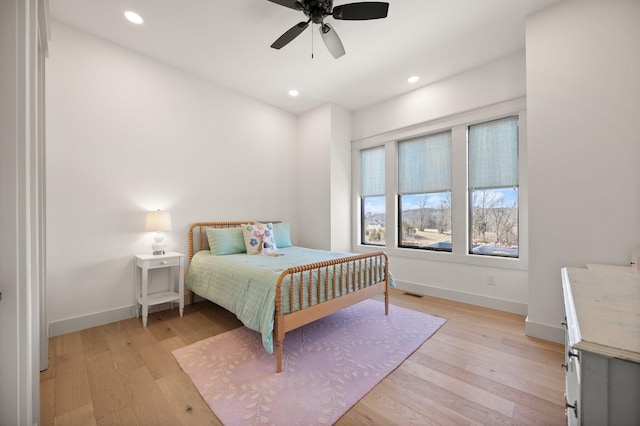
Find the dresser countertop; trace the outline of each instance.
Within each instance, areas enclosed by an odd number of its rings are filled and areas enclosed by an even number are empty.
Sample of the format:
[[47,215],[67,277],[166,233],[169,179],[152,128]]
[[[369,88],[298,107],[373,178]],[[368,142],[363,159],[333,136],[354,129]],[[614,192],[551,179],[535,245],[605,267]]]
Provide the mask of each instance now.
[[605,268],[562,268],[562,277],[569,338],[569,346],[578,349],[635,362],[640,364],[640,274]]

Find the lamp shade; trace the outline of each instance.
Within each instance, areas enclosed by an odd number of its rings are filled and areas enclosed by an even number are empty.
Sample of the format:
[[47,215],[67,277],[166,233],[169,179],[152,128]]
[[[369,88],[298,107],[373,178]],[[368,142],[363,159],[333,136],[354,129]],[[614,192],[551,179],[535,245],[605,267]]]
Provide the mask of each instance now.
[[169,212],[163,211],[157,210],[159,211],[148,212],[146,219],[146,231],[171,231],[172,227],[171,217]]

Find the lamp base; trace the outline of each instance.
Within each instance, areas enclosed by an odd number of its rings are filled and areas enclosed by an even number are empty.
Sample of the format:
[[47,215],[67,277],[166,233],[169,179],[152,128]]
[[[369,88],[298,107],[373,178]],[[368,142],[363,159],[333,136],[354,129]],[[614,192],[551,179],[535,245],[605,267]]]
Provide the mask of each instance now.
[[160,255],[165,254],[165,250],[164,237],[162,233],[158,231],[154,237],[154,241],[156,241],[151,245],[152,249],[153,255]]

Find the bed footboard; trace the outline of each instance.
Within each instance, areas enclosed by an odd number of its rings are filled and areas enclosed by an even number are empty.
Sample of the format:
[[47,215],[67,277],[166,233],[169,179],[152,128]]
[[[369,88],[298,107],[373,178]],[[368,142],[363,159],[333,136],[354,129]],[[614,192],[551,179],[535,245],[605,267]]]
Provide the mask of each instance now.
[[[371,297],[383,294],[385,301],[385,315],[388,315],[389,305],[389,282],[388,259],[387,254],[381,251],[372,253],[351,256],[343,258],[293,267],[282,272],[278,279],[276,289],[276,305],[274,334],[277,368],[278,373],[282,371],[282,344],[286,332],[292,330]],[[287,286],[287,291],[283,291],[283,286]]]

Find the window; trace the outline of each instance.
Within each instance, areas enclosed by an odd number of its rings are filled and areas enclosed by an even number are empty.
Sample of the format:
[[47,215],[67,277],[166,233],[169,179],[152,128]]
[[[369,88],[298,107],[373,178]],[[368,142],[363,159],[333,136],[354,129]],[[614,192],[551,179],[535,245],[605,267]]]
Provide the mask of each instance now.
[[360,197],[361,227],[361,236],[360,240],[361,244],[370,245],[385,245],[385,215],[385,150],[384,145],[360,151],[361,179]]
[[521,167],[526,160],[526,99],[522,97],[500,103],[353,141],[351,158],[353,167],[352,191],[354,195],[353,228],[354,252],[376,251],[383,244],[388,255],[403,258],[512,269],[526,269],[528,265],[528,230],[526,168]]
[[452,251],[451,228],[451,131],[434,134],[398,142],[398,217],[399,247],[444,251]]
[[509,117],[468,127],[468,184],[470,217],[469,222],[470,230],[469,234],[470,240],[469,250],[471,254],[511,257],[519,257],[518,246],[519,242],[518,227],[518,117]]

